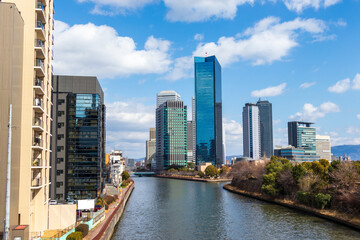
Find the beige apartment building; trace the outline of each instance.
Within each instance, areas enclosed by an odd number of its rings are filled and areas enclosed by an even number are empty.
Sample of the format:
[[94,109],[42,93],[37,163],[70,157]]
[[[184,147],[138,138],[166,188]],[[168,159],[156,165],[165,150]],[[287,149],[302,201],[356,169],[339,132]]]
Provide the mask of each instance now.
[[[53,35],[54,21],[53,17],[54,11],[53,0],[0,0],[0,43],[1,53],[5,50],[7,54],[0,54],[1,63],[0,74],[1,106],[0,138],[1,142],[0,153],[0,164],[6,169],[7,151],[8,122],[9,104],[13,103],[12,153],[10,226],[11,230],[17,225],[26,225],[30,235],[24,237],[37,238],[48,228],[48,219],[49,187],[50,151],[51,123],[52,61],[53,57],[52,48],[54,42]],[[0,205],[4,206],[6,183],[6,170],[3,170],[0,179]],[[3,220],[5,214],[2,206],[0,213],[0,233],[4,230]],[[23,37],[17,39],[13,33]]]
[[325,159],[331,162],[331,143],[330,136],[318,135],[316,135],[316,156],[317,154],[320,158],[321,159]]

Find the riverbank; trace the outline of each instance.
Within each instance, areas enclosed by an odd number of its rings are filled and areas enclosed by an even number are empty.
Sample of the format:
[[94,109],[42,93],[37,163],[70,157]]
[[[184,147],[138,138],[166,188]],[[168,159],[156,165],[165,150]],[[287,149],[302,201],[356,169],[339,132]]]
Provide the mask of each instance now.
[[232,179],[208,179],[200,178],[189,176],[176,175],[171,176],[167,175],[154,175],[154,177],[163,178],[175,179],[182,180],[192,181],[203,182],[219,183],[222,182],[231,182]]
[[352,228],[360,231],[360,216],[356,217],[348,215],[331,210],[321,210],[313,208],[291,201],[291,200],[271,198],[262,194],[244,191],[240,189],[229,184],[224,184],[223,188],[231,192],[245,196],[268,202],[273,203],[289,208],[297,210],[326,219],[348,226]]
[[122,189],[122,193],[118,200],[110,205],[108,210],[110,211],[106,212],[105,219],[97,226],[91,231],[89,233],[84,239],[87,240],[109,240],[111,237],[113,233],[115,227],[123,213],[124,209],[131,194],[134,188],[134,182],[132,179],[128,187]]

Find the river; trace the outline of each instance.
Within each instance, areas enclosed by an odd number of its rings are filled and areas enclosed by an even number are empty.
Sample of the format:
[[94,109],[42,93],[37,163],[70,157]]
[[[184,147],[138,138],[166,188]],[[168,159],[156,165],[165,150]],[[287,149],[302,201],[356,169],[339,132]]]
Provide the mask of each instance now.
[[222,188],[223,184],[197,182],[149,177],[132,177],[135,181],[135,188],[129,200],[122,217],[117,225],[112,239],[154,239],[158,240],[167,239],[173,240],[184,239],[306,239],[360,239],[360,233],[347,227],[316,217],[273,204],[267,203],[238,195],[227,191]]

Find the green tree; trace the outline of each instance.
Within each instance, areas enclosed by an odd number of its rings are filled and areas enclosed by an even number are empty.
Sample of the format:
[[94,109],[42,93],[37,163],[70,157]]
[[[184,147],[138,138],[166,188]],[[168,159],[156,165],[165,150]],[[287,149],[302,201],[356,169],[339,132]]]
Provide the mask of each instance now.
[[206,166],[205,173],[206,175],[210,177],[218,177],[219,173],[219,171],[215,166],[211,165],[207,167]]
[[200,170],[199,172],[198,170],[198,174],[200,178],[203,178],[205,176],[204,172]]
[[125,181],[130,178],[130,176],[128,172],[127,171],[123,171],[121,175],[123,181]]
[[332,195],[319,193],[315,195],[315,202],[317,207],[321,209],[325,209],[323,208],[329,203],[331,199],[331,196]]
[[188,168],[184,166],[185,167],[180,168],[179,171],[182,171],[185,172],[190,170]]
[[192,162],[188,162],[187,167],[190,169],[194,169],[195,168],[195,164]]
[[302,165],[300,164],[296,164],[292,169],[292,175],[296,183],[298,183],[299,179],[304,176],[307,172],[306,168]]
[[220,175],[225,175],[229,172],[229,168],[225,166],[222,166],[220,170]]

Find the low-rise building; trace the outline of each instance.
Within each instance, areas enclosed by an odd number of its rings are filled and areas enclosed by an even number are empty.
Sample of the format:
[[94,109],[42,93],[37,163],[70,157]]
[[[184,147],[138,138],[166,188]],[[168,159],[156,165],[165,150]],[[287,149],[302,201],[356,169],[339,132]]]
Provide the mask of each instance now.
[[320,159],[325,159],[329,161],[331,161],[331,145],[330,136],[316,135],[316,152]]
[[298,162],[306,162],[317,161],[321,158],[319,156],[315,155],[307,155],[305,154],[305,150],[302,148],[298,148],[291,146],[284,146],[286,147],[280,146],[276,146],[275,150],[274,151],[274,155],[280,157],[285,158],[291,161]]
[[117,185],[122,181],[121,173],[125,170],[125,160],[122,155],[122,151],[120,150],[113,150],[109,156],[110,156],[110,163],[109,161],[110,167],[110,176],[112,184]]
[[213,164],[210,162],[205,162],[203,163],[199,163],[199,165],[197,165],[197,171],[201,171],[204,172],[207,167]]

